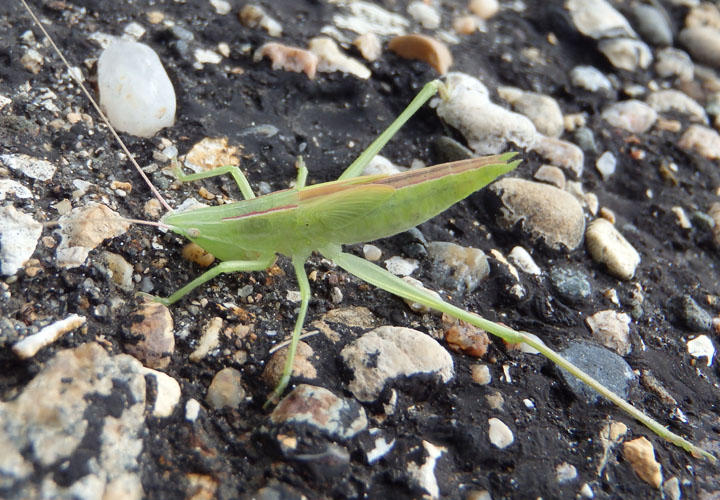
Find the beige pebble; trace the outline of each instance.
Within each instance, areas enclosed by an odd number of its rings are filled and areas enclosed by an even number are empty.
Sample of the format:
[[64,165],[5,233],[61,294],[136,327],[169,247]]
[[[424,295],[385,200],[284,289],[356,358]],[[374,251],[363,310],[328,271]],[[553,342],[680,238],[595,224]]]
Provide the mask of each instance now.
[[314,79],[318,67],[319,59],[317,55],[310,51],[297,47],[289,46],[274,42],[270,42],[265,44],[256,51],[253,58],[256,63],[265,57],[269,58],[272,62],[272,69],[277,70],[281,69],[286,71],[299,72],[304,72],[310,79]]
[[587,247],[593,259],[598,262],[606,265],[609,273],[623,280],[630,280],[634,276],[636,268],[640,262],[640,256],[635,249],[610,222],[603,218],[599,218],[590,223],[586,231],[586,239]]
[[565,189],[566,179],[562,169],[551,165],[542,165],[535,173],[533,177],[539,181],[551,184],[560,189]]
[[474,382],[479,385],[487,385],[492,381],[492,377],[488,366],[483,364],[475,364],[471,366],[471,375]]
[[376,60],[382,55],[382,47],[381,42],[377,35],[371,32],[368,32],[357,37],[353,42],[353,44],[358,50],[364,59],[371,62]]
[[707,159],[720,159],[720,134],[713,129],[700,125],[693,124],[687,129],[678,142],[678,144],[681,148],[695,151]]
[[418,34],[395,36],[388,44],[389,49],[405,59],[418,59],[426,62],[442,75],[446,74],[453,61],[450,51],[445,44],[429,36]]
[[[307,343],[300,341],[298,344],[293,364],[291,375],[293,377],[302,377],[306,379],[315,379],[317,376],[317,371],[310,359],[314,353],[313,349]],[[281,379],[287,357],[288,348],[283,348],[274,353],[268,362],[263,372],[263,378],[269,387],[273,387],[277,386]]]
[[494,16],[498,12],[499,8],[499,4],[498,0],[470,0],[468,7],[471,12],[476,15],[483,19],[488,19]]
[[645,482],[656,488],[660,488],[662,481],[661,465],[656,461],[653,444],[644,437],[641,437],[623,444],[623,454],[625,458],[630,464],[637,475]]
[[149,23],[152,24],[157,24],[161,23],[164,19],[165,17],[163,12],[155,10],[152,11],[148,12],[147,12],[146,16]]
[[239,371],[231,367],[227,367],[217,372],[208,388],[206,396],[206,401],[215,409],[220,409],[226,407],[237,408],[245,397],[245,391],[242,385],[241,375]]
[[453,28],[458,34],[465,35],[469,35],[473,33],[477,30],[478,26],[477,19],[473,16],[468,15],[464,16],[459,16],[453,20]]
[[192,146],[185,158],[185,165],[197,172],[208,170],[227,165],[239,165],[239,147],[229,145],[227,137],[212,138],[207,137]]
[[129,329],[129,337],[136,340],[125,344],[126,351],[139,360],[147,367],[162,370],[168,366],[175,348],[174,327],[173,320],[168,308],[162,304],[155,302],[148,302],[143,305],[130,316],[132,322]]

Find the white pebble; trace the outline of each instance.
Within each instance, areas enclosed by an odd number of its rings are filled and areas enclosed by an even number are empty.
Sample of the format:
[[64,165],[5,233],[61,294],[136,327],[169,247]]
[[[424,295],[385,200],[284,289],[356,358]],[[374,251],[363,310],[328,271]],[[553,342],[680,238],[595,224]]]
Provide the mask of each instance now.
[[363,247],[363,253],[365,258],[370,261],[377,261],[381,258],[382,252],[377,246],[370,244],[365,244]]
[[616,167],[617,162],[615,157],[610,151],[606,151],[597,159],[596,163],[596,167],[599,172],[605,181],[615,173]]
[[19,199],[28,199],[33,197],[32,192],[25,186],[11,179],[0,179],[0,201],[5,200],[9,195]]
[[33,254],[42,232],[42,225],[33,219],[31,215],[16,210],[13,205],[0,208],[0,275],[10,276],[15,274]]
[[404,258],[397,256],[393,256],[385,261],[385,266],[388,271],[397,276],[407,276],[413,273],[418,268],[419,264],[417,260],[413,259]]
[[570,76],[572,84],[592,92],[604,91],[609,92],[612,90],[612,85],[609,79],[598,69],[592,66],[577,66],[571,70]]
[[607,266],[609,273],[623,280],[630,280],[634,275],[636,269],[640,262],[640,255],[635,249],[619,232],[610,222],[605,219],[599,218],[590,223],[586,232],[586,241],[589,252],[594,260]]
[[170,376],[162,372],[149,368],[143,367],[143,373],[146,375],[151,375],[155,377],[157,388],[157,395],[152,410],[152,415],[156,417],[169,417],[173,412],[180,400],[181,394],[181,389],[177,380]]
[[66,333],[81,326],[86,322],[86,317],[72,314],[68,317],[51,324],[43,328],[38,332],[27,337],[14,344],[12,348],[13,352],[21,359],[27,359],[33,357],[39,350],[55,341]]
[[187,421],[194,422],[198,418],[200,410],[200,405],[198,401],[191,398],[186,402],[185,409],[185,418]]
[[577,470],[575,466],[564,461],[555,468],[557,482],[561,484],[573,480],[577,478]]
[[541,270],[534,261],[531,255],[522,247],[516,245],[512,250],[508,256],[515,265],[527,274],[536,275],[540,275],[542,271]]
[[176,101],[174,89],[157,54],[149,46],[136,42],[119,40],[103,51],[98,61],[98,84],[100,95],[100,102],[110,121],[118,130],[142,137],[151,137],[161,129],[173,125],[175,119]]
[[50,162],[32,157],[28,155],[17,153],[19,154],[6,154],[0,155],[0,160],[4,165],[13,170],[18,171],[31,178],[42,181],[46,181],[52,178],[57,168]]
[[225,0],[210,0],[210,3],[218,14],[222,15],[226,15],[231,11],[232,7],[230,3]]
[[440,26],[441,18],[440,14],[437,9],[421,1],[414,1],[408,5],[407,9],[408,13],[413,19],[421,24],[425,29],[435,29]]
[[715,352],[714,346],[710,338],[705,335],[701,335],[692,340],[688,341],[687,345],[688,353],[696,358],[706,357],[708,362],[708,366],[712,365]]
[[489,428],[488,434],[491,443],[498,448],[503,449],[511,445],[514,441],[513,433],[507,425],[497,418],[491,418],[488,420]]

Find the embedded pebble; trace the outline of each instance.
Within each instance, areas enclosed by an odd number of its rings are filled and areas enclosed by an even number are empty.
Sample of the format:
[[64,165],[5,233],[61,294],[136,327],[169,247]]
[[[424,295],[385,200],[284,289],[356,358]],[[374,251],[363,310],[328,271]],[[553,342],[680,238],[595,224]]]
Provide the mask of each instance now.
[[446,79],[449,90],[449,98],[441,100],[437,107],[437,113],[444,121],[461,132],[470,148],[478,154],[495,154],[505,151],[508,143],[512,143],[521,148],[528,147],[535,143],[536,130],[531,120],[521,114],[512,112],[489,101],[487,88],[477,79],[463,73],[450,73]]
[[687,342],[687,350],[690,355],[696,358],[706,357],[708,367],[712,365],[715,352],[715,348],[710,338],[706,335],[700,335],[694,339]]
[[565,7],[570,13],[570,17],[577,30],[584,35],[596,39],[624,36],[635,37],[636,35],[632,29],[627,19],[608,2],[605,0],[569,0],[565,2]]
[[682,295],[676,303],[678,315],[688,329],[695,331],[706,331],[710,329],[712,325],[712,316],[704,309],[689,295]]
[[663,482],[662,489],[663,493],[671,500],[681,500],[682,496],[682,493],[679,480],[677,477],[673,477]]
[[581,149],[581,150],[593,153],[597,153],[598,149],[597,145],[595,141],[595,136],[592,130],[586,127],[581,127],[574,132],[573,137],[575,141]]
[[257,49],[253,56],[253,61],[258,62],[267,56],[272,62],[272,70],[282,70],[294,72],[304,72],[308,78],[313,79],[318,69],[319,59],[317,55],[311,51],[297,47],[284,45],[276,42],[269,42]]
[[353,44],[358,50],[364,59],[371,62],[376,61],[382,54],[382,45],[380,40],[376,34],[372,32],[368,32],[361,35],[354,40]]
[[602,218],[598,218],[589,224],[585,235],[587,247],[592,257],[595,261],[606,265],[609,273],[623,280],[630,280],[634,275],[636,269],[640,262],[640,255],[635,249],[610,222]]
[[417,22],[421,24],[425,29],[433,30],[439,27],[441,22],[441,13],[433,6],[421,1],[413,1],[408,5],[407,10],[408,14]]
[[262,7],[252,4],[247,4],[242,8],[238,14],[241,23],[245,26],[252,28],[260,27],[266,31],[270,36],[277,37],[282,36],[282,25],[276,20],[267,14]]
[[447,46],[439,40],[425,35],[417,34],[400,35],[391,39],[388,44],[388,49],[405,59],[418,59],[426,62],[436,70],[440,75],[445,75],[453,62],[452,54]]
[[574,480],[578,476],[576,467],[566,462],[564,462],[555,467],[555,476],[557,483],[562,484]]
[[476,16],[470,15],[464,15],[455,18],[452,24],[453,28],[458,34],[465,35],[469,35],[475,32],[478,28],[478,20]]
[[201,49],[199,48],[194,50],[193,54],[194,56],[195,62],[199,64],[198,69],[201,69],[203,64],[219,64],[222,60],[222,56],[216,52],[212,50],[206,49]]
[[716,29],[720,29],[720,9],[712,3],[708,2],[703,2],[701,3],[695,2],[685,18],[685,26],[689,27],[702,26],[708,26]]
[[181,388],[177,380],[162,372],[148,368],[144,368],[142,372],[146,377],[151,376],[155,378],[156,388],[156,397],[151,410],[153,416],[162,418],[171,416],[174,410],[180,402],[181,392]]
[[565,187],[566,179],[564,173],[560,168],[550,165],[542,165],[535,173],[532,177],[536,180],[550,184],[560,189],[564,189]]
[[488,419],[488,437],[491,443],[499,449],[503,449],[511,445],[514,441],[514,436],[510,428],[503,422],[499,418],[492,418]]
[[[41,369],[13,400],[0,403],[0,440],[3,444],[3,485],[16,498],[102,498],[103,494],[131,500],[143,498],[140,456],[143,449],[143,439],[148,431],[145,424],[146,384],[140,363],[129,355],[109,355],[98,343],[87,343],[75,348],[60,351],[42,365]],[[82,474],[68,473],[69,464]],[[78,493],[93,491],[87,497]]]
[[679,42],[686,48],[693,58],[693,60],[716,68],[720,68],[720,30],[711,27],[703,26],[687,27],[681,31],[678,36]]
[[623,443],[623,456],[628,461],[638,477],[655,488],[659,489],[662,482],[662,478],[661,465],[656,461],[654,449],[652,443],[643,436],[633,440]]
[[50,162],[19,153],[12,153],[10,154],[4,154],[0,155],[0,161],[7,167],[13,170],[20,172],[29,177],[37,180],[44,181],[51,180],[57,168]]
[[368,422],[364,409],[358,402],[353,399],[338,397],[330,391],[324,388],[305,384],[300,384],[291,392],[280,401],[269,417],[274,424],[306,424],[316,428],[330,437],[336,439],[350,439],[367,428]]
[[615,157],[612,152],[606,151],[597,159],[596,163],[596,167],[598,171],[605,182],[609,178],[615,173],[617,161]]
[[[626,399],[631,383],[636,378],[632,369],[624,359],[610,350],[592,343],[581,341],[572,341],[566,349],[559,352],[562,356],[621,397]],[[588,386],[566,371],[561,368],[560,372],[565,382],[575,395],[591,404],[600,400],[601,396]]]
[[680,91],[671,89],[657,91],[650,94],[646,99],[646,103],[659,113],[676,112],[688,115],[692,121],[707,123],[708,118],[703,107],[697,102],[686,94]]
[[133,290],[134,284],[132,278],[134,269],[132,265],[125,260],[121,255],[110,252],[103,252],[103,259],[111,275],[113,282],[125,291],[129,292]]
[[38,74],[42,70],[44,62],[43,56],[36,50],[31,48],[27,48],[24,52],[20,59],[20,61],[24,68],[34,74]]
[[563,114],[556,100],[550,96],[533,92],[524,91],[516,87],[506,87],[500,86],[497,90],[499,96],[513,107],[514,111],[522,114],[530,119],[535,126],[537,131],[549,137],[558,137],[563,133],[564,129]]
[[125,343],[125,350],[143,363],[146,367],[163,370],[168,366],[174,353],[175,343],[173,320],[169,310],[165,305],[155,302],[148,302],[129,316],[130,324],[128,336],[131,340]]
[[508,256],[515,265],[524,272],[528,274],[539,276],[542,272],[535,262],[530,254],[522,246],[515,246],[511,251]]
[[[407,328],[383,326],[367,333],[343,349],[341,355],[346,365],[353,373],[353,378],[347,387],[359,401],[368,402],[375,401],[389,381],[399,376],[410,376],[420,373],[430,373],[436,375],[444,384],[454,377],[454,370],[452,357],[437,341],[419,331]],[[370,358],[373,363],[367,363]]]
[[[292,366],[291,377],[300,377],[313,380],[317,378],[317,371],[315,367],[312,363],[312,359],[314,352],[310,345],[299,340]],[[263,378],[268,386],[275,387],[280,383],[287,358],[288,348],[285,347],[274,352],[263,371]]]
[[196,348],[188,357],[189,361],[198,362],[208,355],[211,351],[219,346],[219,333],[222,327],[222,318],[218,317],[213,317],[206,325],[199,340]]
[[591,92],[596,92],[603,91],[608,93],[612,91],[612,84],[602,71],[592,66],[577,66],[572,69],[570,74],[571,82],[575,86],[583,88]]
[[629,71],[636,71],[638,68],[645,69],[652,63],[653,59],[651,50],[644,42],[629,38],[613,38],[599,41],[598,48],[615,67]]
[[370,70],[359,61],[344,54],[340,49],[335,41],[327,37],[315,37],[308,42],[308,49],[318,57],[317,72],[331,73],[337,71],[350,74],[362,79],[368,79],[371,74]]
[[382,251],[377,246],[370,244],[364,244],[363,247],[363,254],[366,259],[374,262],[379,260],[382,256]]
[[205,399],[212,408],[218,410],[227,407],[235,409],[239,407],[246,394],[242,384],[242,379],[241,374],[237,369],[230,367],[226,367],[216,373],[211,382],[208,388]]
[[656,58],[655,69],[659,76],[666,78],[671,77],[676,77],[681,81],[692,81],[694,76],[694,65],[689,55],[685,52],[679,49],[672,47],[667,47],[656,52]]
[[222,15],[226,15],[231,11],[232,7],[228,1],[224,0],[208,0],[218,14]]
[[427,247],[429,255],[433,260],[432,274],[434,279],[443,287],[450,290],[455,290],[460,293],[471,293],[478,287],[479,283],[489,275],[490,271],[487,257],[482,250],[470,247],[465,247],[449,242],[430,242]]
[[643,133],[650,129],[657,119],[657,112],[650,106],[642,101],[631,99],[632,100],[620,101],[612,104],[603,110],[601,117],[611,125],[634,133]]
[[426,453],[426,459],[424,463],[418,464],[413,461],[408,461],[407,468],[408,473],[415,484],[426,491],[427,495],[422,496],[431,500],[438,500],[440,497],[440,491],[435,472],[436,463],[442,454],[448,450],[443,447],[438,447],[427,441],[423,440],[422,443]]
[[385,261],[385,266],[388,271],[397,276],[408,276],[414,272],[418,268],[419,264],[418,260],[405,258],[397,256],[393,256]]
[[562,168],[579,179],[582,175],[584,164],[584,153],[578,146],[570,142],[560,139],[537,134],[535,142],[530,147],[531,150],[537,153],[551,164]]
[[383,174],[392,175],[404,171],[400,167],[396,165],[389,159],[379,154],[377,154],[371,159],[363,170],[361,175],[372,175]]
[[51,344],[65,334],[85,324],[87,318],[76,314],[72,314],[66,318],[55,322],[49,325],[44,327],[36,333],[30,335],[15,343],[12,348],[15,355],[22,359],[27,359],[32,357],[43,348]]
[[5,276],[11,276],[16,274],[32,256],[42,233],[43,226],[30,215],[17,210],[12,204],[0,208],[0,273]]
[[633,2],[630,7],[631,12],[635,27],[639,33],[645,40],[654,45],[661,46],[667,46],[672,45],[673,39],[673,34],[667,14],[654,6],[637,2]]
[[555,266],[550,270],[550,279],[554,289],[562,299],[572,304],[578,304],[585,301],[591,296],[592,290],[590,281],[583,271],[565,267]]
[[100,103],[113,126],[120,131],[142,137],[151,137],[163,128],[172,126],[175,120],[176,100],[173,86],[159,58],[153,49],[142,43],[118,39],[102,52],[98,60],[97,69]]
[[11,179],[0,179],[0,201],[4,201],[7,197],[14,197],[18,199],[28,199],[33,198],[32,192],[25,186]]
[[720,134],[716,131],[710,128],[700,125],[693,124],[685,131],[677,143],[679,147],[689,150],[693,150],[705,158],[715,160],[720,159]]
[[492,380],[492,376],[490,370],[488,366],[484,364],[475,364],[471,366],[471,375],[474,383],[481,385],[485,385],[489,384]]
[[452,318],[448,318],[445,314],[443,317],[443,323],[448,326],[444,333],[444,337],[450,349],[456,352],[462,352],[472,357],[481,358],[486,354],[490,341],[486,332],[477,326]]
[[535,239],[542,239],[549,247],[560,250],[564,245],[569,251],[577,248],[582,241],[585,228],[584,214],[581,205],[571,194],[549,185],[516,178],[506,177],[490,185],[490,190],[500,198],[503,206],[500,211],[500,222],[506,229],[510,229],[518,223]]
[[613,350],[622,356],[629,354],[631,347],[629,340],[629,325],[632,319],[626,314],[611,310],[600,311],[586,318],[586,321],[595,338],[603,345]]
[[476,15],[482,19],[486,20],[494,16],[499,10],[499,4],[498,0],[470,0],[468,7],[471,12]]
[[404,34],[410,23],[405,17],[385,9],[373,3],[359,0],[345,3],[347,14],[335,14],[332,19],[333,23],[337,28],[352,31],[358,34],[362,34],[372,32],[381,37],[385,37]]
[[192,398],[186,402],[185,409],[185,418],[187,421],[194,422],[198,417],[200,413],[201,407],[199,402],[196,399]]
[[207,137],[194,144],[186,156],[183,165],[198,173],[202,172],[226,165],[239,165],[239,147],[229,145],[227,137],[213,138]]

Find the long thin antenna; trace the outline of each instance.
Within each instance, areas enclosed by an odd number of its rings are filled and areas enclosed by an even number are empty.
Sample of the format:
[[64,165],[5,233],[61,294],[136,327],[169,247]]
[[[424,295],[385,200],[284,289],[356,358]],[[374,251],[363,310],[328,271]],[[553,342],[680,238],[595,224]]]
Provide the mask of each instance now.
[[73,71],[71,66],[50,35],[46,30],[38,18],[25,0],[20,0],[37,26],[42,32],[65,65],[71,77],[79,86],[119,144],[121,148],[128,157],[133,165],[155,196],[167,211],[173,212],[173,210],[152,183],[136,161],[134,157],[107,118],[96,101],[86,87],[80,77]]

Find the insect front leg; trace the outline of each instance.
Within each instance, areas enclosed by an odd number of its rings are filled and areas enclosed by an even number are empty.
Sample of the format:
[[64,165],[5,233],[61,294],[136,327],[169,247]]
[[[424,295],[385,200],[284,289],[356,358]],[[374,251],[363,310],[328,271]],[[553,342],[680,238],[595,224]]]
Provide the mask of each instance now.
[[223,261],[213,268],[207,271],[166,298],[155,296],[138,291],[137,295],[142,296],[163,304],[167,306],[179,300],[193,290],[215,277],[223,273],[258,271],[266,269],[274,263],[276,257],[274,254],[256,260],[242,261]]
[[292,260],[299,286],[301,299],[300,309],[298,314],[288,350],[281,379],[266,402],[264,407],[274,404],[278,401],[288,384],[292,373],[294,358],[309,304],[310,296],[310,285],[304,268],[304,264],[307,256],[304,255],[300,256],[293,256]]
[[230,174],[235,181],[244,198],[249,199],[256,198],[247,179],[238,166],[229,165],[223,166],[204,172],[189,174],[184,174],[176,158],[173,158],[173,172],[181,182],[186,182],[198,180],[226,174]]

